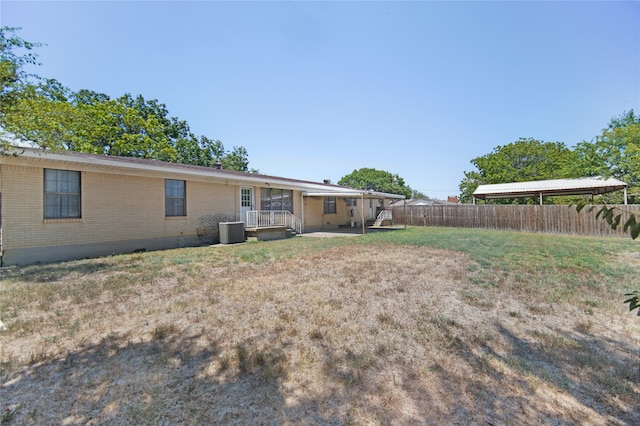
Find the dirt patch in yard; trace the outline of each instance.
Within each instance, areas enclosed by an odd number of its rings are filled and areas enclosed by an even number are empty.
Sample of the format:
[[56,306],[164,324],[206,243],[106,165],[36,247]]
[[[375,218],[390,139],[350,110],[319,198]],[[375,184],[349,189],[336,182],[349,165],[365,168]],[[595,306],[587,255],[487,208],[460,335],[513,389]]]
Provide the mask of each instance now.
[[124,257],[129,264],[120,270],[108,265],[92,268],[88,260],[79,271],[55,276],[45,283],[25,282],[21,286],[36,286],[51,292],[31,300],[16,297],[15,310],[3,313],[8,330],[0,334],[2,370],[0,393],[0,408],[10,424],[175,424],[179,423],[232,424],[635,424],[640,423],[636,317],[622,312],[618,315],[568,304],[550,304],[530,291],[514,276],[501,277],[499,284],[478,283],[479,267],[464,254],[422,247],[387,245],[345,245],[294,257],[260,261],[207,261],[207,256],[223,256],[209,248],[197,261],[165,263],[149,272],[141,268],[152,259],[144,255]]

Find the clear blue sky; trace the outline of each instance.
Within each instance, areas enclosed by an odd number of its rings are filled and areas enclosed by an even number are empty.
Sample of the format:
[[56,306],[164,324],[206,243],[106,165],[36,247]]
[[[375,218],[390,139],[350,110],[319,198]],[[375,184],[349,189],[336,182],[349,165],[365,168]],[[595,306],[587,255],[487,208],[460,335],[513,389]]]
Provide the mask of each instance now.
[[266,174],[317,181],[327,178],[334,181],[364,166],[399,174],[409,186],[437,199],[458,194],[458,185],[472,165],[470,160],[523,137],[562,142],[571,147],[582,140],[592,140],[613,117],[631,109],[640,112],[640,5],[639,1],[415,2],[154,2],[138,1],[118,2],[0,1],[0,26],[22,26],[21,38],[48,44],[38,50],[41,65],[36,71],[39,75],[56,79],[73,90],[89,89],[117,97],[127,92],[167,104],[170,114],[187,121],[195,134],[221,140],[228,150],[237,145],[247,148],[251,166]]

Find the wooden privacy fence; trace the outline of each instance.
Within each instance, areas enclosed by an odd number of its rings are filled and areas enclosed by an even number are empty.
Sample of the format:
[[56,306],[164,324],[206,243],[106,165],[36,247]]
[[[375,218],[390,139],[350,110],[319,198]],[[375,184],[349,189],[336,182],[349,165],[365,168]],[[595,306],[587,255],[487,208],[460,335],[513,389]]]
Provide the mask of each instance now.
[[589,212],[589,206],[578,212],[575,206],[561,205],[473,205],[460,204],[456,205],[408,206],[396,206],[392,207],[394,223],[415,226],[435,226],[492,229],[509,230],[530,232],[601,236],[629,236],[622,229],[625,222],[631,213],[640,214],[640,205],[616,205],[616,213],[622,213],[621,225],[614,231],[602,218],[596,219],[596,214],[601,206],[597,206],[593,211]]

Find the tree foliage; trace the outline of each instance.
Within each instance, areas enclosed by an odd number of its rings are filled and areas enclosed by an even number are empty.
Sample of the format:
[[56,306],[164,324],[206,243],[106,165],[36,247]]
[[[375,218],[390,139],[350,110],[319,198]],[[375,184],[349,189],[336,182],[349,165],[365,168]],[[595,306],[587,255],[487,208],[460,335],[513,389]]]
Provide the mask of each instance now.
[[[503,146],[498,146],[489,154],[472,159],[471,162],[477,169],[465,172],[465,177],[460,185],[461,201],[466,202],[470,201],[475,190],[480,184],[491,184],[562,178],[567,177],[567,165],[572,163],[574,155],[570,149],[560,142],[545,142],[531,138],[522,138],[517,141]],[[521,199],[517,202],[526,202]]]
[[430,200],[431,198],[427,195],[420,191],[414,189],[413,191],[412,189],[411,198],[414,199],[421,199]]
[[411,188],[405,184],[404,179],[396,174],[371,168],[362,168],[344,176],[338,181],[338,185],[347,186],[353,188],[403,195],[407,197],[411,197],[412,192]]
[[597,158],[601,163],[600,167],[603,175],[615,177],[629,184],[629,189],[633,191],[640,185],[640,116],[634,114],[633,109],[627,113],[622,114],[621,116],[612,118],[609,124],[596,139],[594,144],[596,149]]
[[[76,92],[71,91],[55,80],[41,78],[25,72],[23,67],[28,64],[36,64],[36,55],[30,51],[41,44],[26,42],[15,35],[17,28],[1,28],[0,33],[0,86],[0,128],[23,140],[31,142],[42,148],[54,150],[67,150],[90,153],[144,158],[210,167],[220,162],[226,169],[249,171],[248,151],[243,147],[234,147],[232,151],[226,150],[222,142],[204,136],[196,137],[191,131],[186,121],[170,116],[167,107],[156,99],[146,100],[142,95],[134,96],[126,94],[114,99],[105,94],[83,89]],[[27,50],[22,55],[16,50]]]
[[[613,177],[628,183],[628,191],[632,193],[640,189],[640,117],[631,110],[616,117],[612,118],[607,126],[590,142],[583,141],[577,144],[574,150],[575,154],[575,161],[568,167],[575,176],[594,176]],[[619,192],[602,197],[604,202],[613,203],[622,202],[622,196]]]
[[37,55],[31,51],[42,45],[39,43],[32,43],[24,40],[16,35],[18,28],[10,27],[0,27],[0,114],[2,114],[3,107],[12,104],[22,87],[32,75],[28,74],[24,69],[24,66],[37,64]]

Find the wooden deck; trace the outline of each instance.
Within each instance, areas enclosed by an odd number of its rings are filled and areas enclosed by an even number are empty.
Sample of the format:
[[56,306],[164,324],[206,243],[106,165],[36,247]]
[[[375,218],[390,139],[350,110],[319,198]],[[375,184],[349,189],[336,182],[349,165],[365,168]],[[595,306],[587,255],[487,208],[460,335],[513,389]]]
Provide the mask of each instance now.
[[292,237],[294,234],[290,229],[285,226],[269,226],[271,227],[249,228],[245,229],[247,240],[260,241],[264,241],[284,239]]

